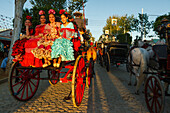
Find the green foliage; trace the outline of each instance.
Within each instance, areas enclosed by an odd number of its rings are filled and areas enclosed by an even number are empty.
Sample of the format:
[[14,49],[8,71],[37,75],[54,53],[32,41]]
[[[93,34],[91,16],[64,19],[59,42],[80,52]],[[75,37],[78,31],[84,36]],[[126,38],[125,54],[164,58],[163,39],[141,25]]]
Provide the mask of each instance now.
[[[103,32],[106,30],[112,31],[109,33],[112,35],[116,35],[126,33],[133,30],[133,25],[134,15],[128,16],[126,15],[124,16],[119,17],[121,16],[112,16],[111,18],[111,16],[107,19],[106,24],[107,25],[103,28]],[[112,26],[111,21],[113,19],[117,19],[117,26]]]
[[74,10],[79,10],[77,11],[83,10],[83,4],[85,7],[85,2],[86,4],[87,0],[69,0],[69,6],[68,7],[71,12],[76,11]]
[[120,34],[117,36],[117,40],[118,39],[120,43],[129,43],[127,44],[131,45],[132,39],[132,38],[129,33],[124,33],[126,34]]
[[66,7],[66,0],[30,0],[30,2],[33,6],[34,7],[40,8],[53,9],[58,9],[55,11],[59,11],[61,9],[65,9]]
[[133,26],[135,31],[140,32],[141,32],[141,34],[145,33],[147,35],[150,31],[151,27],[152,29],[153,21],[150,22],[148,19],[148,15],[146,14],[140,14],[139,12],[138,19],[134,19]]
[[[49,23],[48,14],[49,9],[54,9],[56,13],[55,15],[58,16],[60,16],[59,11],[62,9],[66,9],[67,5],[67,1],[65,0],[30,0],[30,4],[31,3],[33,7],[30,9],[24,9],[23,12],[23,18],[22,22],[23,20],[22,28],[24,27],[24,23],[26,19],[25,17],[28,15],[32,17],[32,27],[35,28],[37,24],[38,25],[40,24],[39,19],[39,12],[40,10],[44,10],[46,14],[45,14],[47,22],[48,23]],[[76,10],[82,10],[82,0],[72,1],[70,0],[69,4],[69,8],[70,7],[72,12]],[[83,0],[84,3],[88,2],[86,1],[88,0]],[[72,8],[73,7],[75,8]]]
[[155,22],[153,24],[153,30],[154,30],[156,34],[158,34],[158,30],[157,32],[158,27],[161,25],[161,20],[165,18],[169,20],[170,22],[170,11],[167,16],[167,14],[163,15],[160,16],[156,18]]

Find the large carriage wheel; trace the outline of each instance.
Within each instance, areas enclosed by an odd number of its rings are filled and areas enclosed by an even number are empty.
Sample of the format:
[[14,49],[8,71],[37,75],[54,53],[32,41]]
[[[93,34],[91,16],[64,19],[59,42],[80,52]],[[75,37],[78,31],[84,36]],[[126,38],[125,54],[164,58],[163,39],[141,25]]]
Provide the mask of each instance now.
[[52,85],[58,84],[57,83],[59,80],[59,74],[60,76],[59,72],[58,72],[54,70],[48,70],[48,77],[50,78],[49,83]]
[[108,51],[105,56],[105,64],[107,72],[111,71],[110,70],[110,57]]
[[93,76],[94,72],[94,62],[92,58],[91,58],[89,62],[89,67],[87,67],[86,74],[87,74],[86,81],[86,87],[89,88],[91,83],[91,80]]
[[81,103],[83,98],[85,86],[85,80],[86,76],[85,67],[85,62],[82,56],[80,55],[79,55],[76,60],[74,67],[72,79],[72,99],[74,107],[76,107],[80,106]]
[[150,76],[149,76],[146,81],[145,84],[145,99],[147,106],[148,110],[152,113],[162,113],[164,109],[165,99],[164,90],[159,78],[156,76],[152,76],[154,75]]
[[12,65],[11,71],[10,71],[8,80],[9,86],[10,91],[13,97],[14,95],[15,99],[22,101],[26,101],[32,98],[36,92],[39,84],[40,76],[40,72],[39,70],[27,69],[18,69],[19,63],[18,62],[14,63]]

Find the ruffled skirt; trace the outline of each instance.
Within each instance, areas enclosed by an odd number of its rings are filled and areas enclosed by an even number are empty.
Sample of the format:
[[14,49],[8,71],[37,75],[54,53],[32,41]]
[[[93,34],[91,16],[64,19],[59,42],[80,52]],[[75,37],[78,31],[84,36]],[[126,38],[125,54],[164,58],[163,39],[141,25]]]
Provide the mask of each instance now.
[[51,57],[52,58],[59,58],[61,56],[62,61],[68,61],[75,60],[74,57],[73,43],[71,41],[64,38],[60,39],[56,39],[53,44],[51,48],[52,48]]

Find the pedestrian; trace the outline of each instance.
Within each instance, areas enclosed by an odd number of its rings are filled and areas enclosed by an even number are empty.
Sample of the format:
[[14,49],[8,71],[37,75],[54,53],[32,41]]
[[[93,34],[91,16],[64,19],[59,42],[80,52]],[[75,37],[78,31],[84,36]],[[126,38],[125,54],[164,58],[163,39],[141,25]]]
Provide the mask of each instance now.
[[5,51],[4,56],[5,58],[3,60],[1,64],[1,67],[5,72],[6,68],[6,67],[8,59],[7,53]]
[[74,13],[72,14],[75,16],[74,23],[75,21],[78,26],[78,30],[81,28],[85,28],[83,19],[81,19],[82,13],[81,13],[78,11],[77,11]]

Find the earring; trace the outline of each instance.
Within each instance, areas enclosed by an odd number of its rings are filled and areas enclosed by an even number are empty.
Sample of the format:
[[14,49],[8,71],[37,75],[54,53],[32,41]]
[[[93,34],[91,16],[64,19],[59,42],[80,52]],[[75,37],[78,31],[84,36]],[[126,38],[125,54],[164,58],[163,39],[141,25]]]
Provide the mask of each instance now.
[[68,20],[67,18],[67,22],[70,22]]

